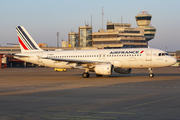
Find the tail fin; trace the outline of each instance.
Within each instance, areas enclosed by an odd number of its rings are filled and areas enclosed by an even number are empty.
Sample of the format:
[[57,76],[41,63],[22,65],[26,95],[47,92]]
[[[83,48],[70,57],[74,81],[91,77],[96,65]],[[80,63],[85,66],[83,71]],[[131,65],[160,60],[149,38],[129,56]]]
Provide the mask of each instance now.
[[43,51],[37,44],[29,34],[23,26],[16,26],[17,35],[18,37],[21,49],[21,51],[22,53],[27,52],[42,51]]

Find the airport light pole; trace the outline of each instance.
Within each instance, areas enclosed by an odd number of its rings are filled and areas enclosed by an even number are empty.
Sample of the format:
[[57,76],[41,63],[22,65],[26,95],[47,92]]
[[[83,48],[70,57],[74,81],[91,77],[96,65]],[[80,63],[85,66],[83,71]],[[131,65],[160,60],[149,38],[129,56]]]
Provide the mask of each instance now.
[[57,49],[59,49],[59,32],[57,32]]
[[103,15],[104,17],[103,6],[102,8],[102,30],[103,28]]

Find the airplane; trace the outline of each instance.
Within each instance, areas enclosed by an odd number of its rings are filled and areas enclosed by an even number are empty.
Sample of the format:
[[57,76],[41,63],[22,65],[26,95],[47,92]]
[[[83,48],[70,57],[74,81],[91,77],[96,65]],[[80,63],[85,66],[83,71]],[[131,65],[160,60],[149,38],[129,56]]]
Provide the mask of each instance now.
[[176,59],[168,54],[168,53],[162,50],[149,48],[134,48],[108,49],[86,50],[67,50],[57,49],[54,51],[45,51],[41,49],[26,30],[23,26],[16,26],[16,28],[17,34],[21,49],[21,53],[14,54],[14,58],[24,61],[44,66],[56,68],[69,69],[84,69],[85,71],[82,75],[83,78],[87,78],[90,76],[89,72],[95,72],[97,77],[101,77],[103,75],[110,75],[114,72],[122,74],[129,74],[133,68],[148,68],[149,70],[149,77],[154,77],[153,71],[152,70],[153,68],[164,67],[172,65],[176,63]]

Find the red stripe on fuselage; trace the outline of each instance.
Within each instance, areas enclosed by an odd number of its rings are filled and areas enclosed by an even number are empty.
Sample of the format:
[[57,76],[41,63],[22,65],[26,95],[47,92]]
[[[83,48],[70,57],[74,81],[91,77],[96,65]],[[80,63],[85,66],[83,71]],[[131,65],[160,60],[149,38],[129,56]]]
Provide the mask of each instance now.
[[144,50],[140,52],[141,53],[145,52],[144,51]]
[[27,50],[28,50],[28,49],[22,41],[18,35],[19,42],[24,49]]

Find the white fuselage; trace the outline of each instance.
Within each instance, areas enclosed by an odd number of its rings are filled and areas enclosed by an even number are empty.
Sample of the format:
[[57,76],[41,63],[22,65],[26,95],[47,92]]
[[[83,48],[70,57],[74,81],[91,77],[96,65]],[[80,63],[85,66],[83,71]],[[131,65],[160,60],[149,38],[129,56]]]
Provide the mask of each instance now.
[[[169,66],[175,63],[176,59],[170,56],[166,55],[163,54],[166,52],[158,49],[140,48],[133,48],[131,49],[112,49],[92,50],[73,50],[65,51],[61,50],[53,51],[42,51],[34,52],[20,53],[17,55],[26,55],[30,57],[15,57],[18,59],[40,65],[44,66],[60,68],[68,69],[69,68],[74,68],[73,66],[77,64],[77,63],[68,64],[68,62],[64,61],[57,61],[49,59],[44,59],[42,58],[47,58],[68,59],[83,61],[84,60],[93,61],[108,62],[114,65],[115,68],[152,68]],[[82,65],[84,67],[88,67],[86,63]]]

